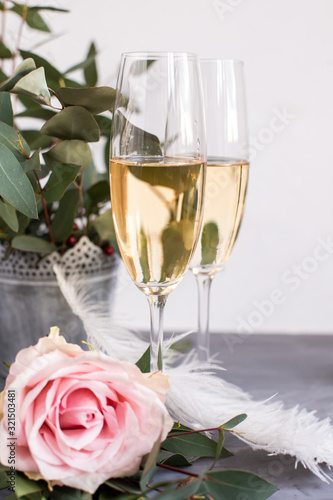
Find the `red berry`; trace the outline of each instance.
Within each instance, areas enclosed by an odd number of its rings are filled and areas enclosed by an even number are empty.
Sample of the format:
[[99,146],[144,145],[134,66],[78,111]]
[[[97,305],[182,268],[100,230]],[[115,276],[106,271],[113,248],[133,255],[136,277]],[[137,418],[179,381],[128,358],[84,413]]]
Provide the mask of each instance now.
[[77,231],[78,229],[78,227],[76,223],[74,221],[73,227],[73,231]]
[[103,252],[107,255],[109,256],[113,255],[113,254],[115,250],[113,246],[109,244],[108,244],[104,246],[103,247]]
[[69,236],[66,242],[67,246],[69,247],[73,247],[77,242],[77,237],[74,235],[70,235],[72,236]]

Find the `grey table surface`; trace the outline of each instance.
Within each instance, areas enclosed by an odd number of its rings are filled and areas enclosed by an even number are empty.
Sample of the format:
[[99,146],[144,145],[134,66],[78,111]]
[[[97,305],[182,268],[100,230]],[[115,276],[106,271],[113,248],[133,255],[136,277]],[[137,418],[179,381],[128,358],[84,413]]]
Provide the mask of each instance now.
[[[212,335],[212,352],[219,352],[219,357],[227,371],[223,373],[224,379],[237,385],[248,392],[256,399],[265,399],[277,393],[276,399],[285,403],[285,407],[292,407],[298,404],[303,408],[316,411],[319,418],[333,417],[333,336],[309,335],[251,335],[245,338],[235,335]],[[223,460],[223,467],[247,469],[257,473],[277,486],[280,490],[270,498],[277,500],[303,500],[308,499],[333,500],[333,484],[326,484],[300,464],[295,470],[295,459],[289,456],[268,456],[266,452],[254,451],[234,436],[230,436],[225,444],[235,455]],[[324,465],[323,469],[333,478],[333,474]]]
[[[236,384],[257,399],[265,399],[277,393],[277,399],[284,402],[287,408],[299,404],[301,408],[317,411],[318,418],[333,417],[333,336],[309,335],[251,335],[245,338],[235,335],[212,335],[212,352],[218,352],[226,371],[222,373],[225,380]],[[226,441],[226,447],[235,454],[221,461],[217,466],[225,468],[238,468],[255,472],[276,485],[280,489],[271,498],[275,500],[304,500],[308,499],[325,500],[333,500],[333,484],[326,484],[300,464],[295,470],[295,460],[289,456],[280,455],[272,457],[261,451],[254,451],[234,436],[228,435]],[[199,471],[206,465],[200,461],[192,466],[194,471]],[[4,499],[9,494],[2,490],[0,499]],[[333,479],[333,474],[324,467]]]

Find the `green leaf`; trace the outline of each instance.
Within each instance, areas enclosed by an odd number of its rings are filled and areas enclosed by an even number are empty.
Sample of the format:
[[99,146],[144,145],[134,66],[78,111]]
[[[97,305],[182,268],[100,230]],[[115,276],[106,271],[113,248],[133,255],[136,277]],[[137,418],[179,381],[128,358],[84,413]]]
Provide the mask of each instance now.
[[0,84],[0,91],[8,91],[13,88],[16,83],[23,77],[28,74],[32,71],[36,69],[35,61],[31,58],[27,58],[29,59],[26,59],[17,67],[12,76],[5,80]]
[[43,254],[49,254],[57,249],[56,245],[53,244],[42,238],[34,236],[26,235],[20,235],[15,237],[12,241],[12,247],[24,251],[31,252],[35,252]]
[[178,453],[170,456],[163,460],[162,461],[163,464],[168,465],[175,467],[181,467],[190,466],[193,464],[183,455]]
[[3,59],[10,59],[12,57],[12,53],[11,52],[5,45],[1,40],[0,43],[0,58]]
[[213,469],[217,461],[220,457],[222,453],[223,449],[224,439],[224,433],[222,429],[219,429],[219,436],[216,449],[216,453],[214,461],[210,469]]
[[149,373],[150,371],[150,346],[149,346],[138,361],[137,360],[136,364],[142,373]]
[[13,113],[11,99],[10,94],[6,92],[0,92],[0,120],[8,125],[12,127],[13,125]]
[[216,257],[217,247],[219,242],[218,227],[216,223],[212,222],[209,222],[204,225],[202,233],[201,242],[201,255],[202,253],[201,265],[207,265],[211,264],[215,261]]
[[247,414],[243,413],[236,416],[229,420],[225,423],[220,426],[220,428],[225,430],[229,430],[240,424],[242,422],[247,418]]
[[1,144],[0,145],[0,195],[10,204],[25,215],[29,217],[37,219],[38,217],[35,196],[31,185],[21,166],[13,154],[8,148]]
[[30,28],[45,32],[51,32],[50,28],[47,25],[43,19],[38,12],[36,8],[31,8],[26,5],[13,2],[14,6],[9,9],[24,18],[27,24]]
[[69,186],[75,179],[80,169],[80,166],[70,165],[66,165],[58,164],[53,167],[52,173],[44,189],[43,194],[43,198],[48,202],[55,202],[60,200],[63,196],[66,190]]
[[30,72],[19,80],[10,91],[11,92],[17,94],[24,95],[39,103],[50,105],[51,103],[51,99],[47,83],[45,77],[45,72],[43,66]]
[[32,170],[39,171],[41,171],[40,158],[40,151],[38,150],[36,151],[35,151],[31,157],[24,162],[23,166],[25,173],[26,173]]
[[49,151],[43,155],[46,163],[52,171],[54,165],[59,163],[68,164],[72,164],[80,166],[82,171],[89,165],[92,160],[92,156],[91,151],[87,143],[83,141],[75,140],[65,140],[60,142],[53,148]]
[[66,9],[59,8],[48,6],[31,6],[30,9],[33,10],[42,10],[53,11],[58,12],[69,13],[70,11]]
[[0,122],[0,144],[5,146],[13,153],[17,160],[21,162],[26,160],[30,155],[30,150],[28,145],[24,139],[20,134],[18,130],[10,126],[3,122]]
[[28,58],[33,60],[37,68],[38,67],[43,67],[45,71],[45,73],[47,80],[50,79],[56,81],[54,82],[59,82],[63,77],[62,73],[59,71],[47,61],[47,60],[40,56],[31,52],[20,50],[20,54],[24,59]]
[[46,122],[42,128],[40,133],[47,135],[56,137],[62,139],[67,139],[71,140],[75,139],[87,142],[97,142],[100,137],[100,131],[97,123],[91,113],[81,106],[72,106],[62,110]]
[[95,117],[95,118],[99,126],[102,137],[103,136],[110,138],[111,129],[112,121],[111,119],[103,115],[99,115]]
[[186,500],[188,499],[197,493],[201,485],[201,477],[197,478],[191,478],[186,485],[179,488],[170,487],[166,488],[163,492],[155,496],[154,495],[154,500]]
[[[29,479],[25,476],[22,474],[16,473],[15,484],[15,492],[17,497],[20,498],[29,494],[42,491],[42,487],[35,481]],[[16,237],[19,238],[21,237]]]
[[[57,114],[56,112],[49,109],[46,109],[39,106],[37,107],[32,107],[34,106],[30,107],[24,111],[15,115],[17,117],[27,117],[40,119],[44,120],[48,120]],[[34,104],[33,100],[31,102]]]
[[88,189],[87,192],[93,204],[96,204],[105,202],[110,200],[110,186],[108,181],[99,181]]
[[161,443],[161,435],[155,442],[149,454],[145,458],[145,464],[142,473],[140,481],[140,486],[143,491],[149,483],[154,474],[156,470],[156,462],[158,461],[158,457],[160,453]]
[[17,232],[19,228],[19,225],[17,216],[15,208],[10,205],[6,204],[8,203],[3,203],[0,199],[0,216],[6,223],[14,232]]
[[56,92],[57,96],[64,106],[76,106],[74,105],[82,106],[94,115],[111,109],[114,104],[116,92],[113,88],[107,87],[76,88],[61,87]]
[[0,473],[0,490],[8,487],[8,476],[4,470],[1,470]]
[[215,441],[200,433],[195,433],[183,435],[177,435],[177,433],[172,433],[172,437],[168,437],[162,444],[162,448],[166,450],[174,453],[178,453],[182,454],[186,456],[201,457],[215,457],[216,453],[217,445]]
[[95,229],[102,240],[111,240],[111,241],[116,239],[113,222],[111,208],[95,219],[92,223],[92,225]]
[[80,69],[84,69],[90,65],[93,61],[95,59],[95,55],[94,54],[90,56],[89,56],[79,63],[76,64],[67,69],[64,73],[64,75],[68,75],[68,74],[78,70]]
[[204,474],[210,479],[204,482],[206,491],[212,495],[215,500],[227,498],[229,500],[237,500],[242,497],[246,498],[246,500],[264,500],[268,498],[278,490],[275,486],[253,473],[240,470],[225,470],[221,471],[211,472]]
[[50,137],[43,135],[37,130],[26,130],[22,131],[23,138],[25,138],[31,150],[44,149],[46,149],[50,147],[53,143],[53,139]]
[[60,486],[62,487],[55,486],[53,489],[52,494],[47,498],[54,500],[92,500],[93,498],[92,494],[73,488],[65,486]]
[[72,233],[74,220],[76,216],[77,207],[79,200],[79,192],[75,189],[71,189],[66,192],[60,202],[57,211],[53,220],[51,224],[51,230],[56,242],[61,242],[67,239],[70,235]]
[[141,493],[141,488],[138,487],[138,482],[136,481],[134,482],[127,478],[113,478],[115,479],[110,479],[105,482],[105,485],[114,490],[118,492],[125,493],[133,494],[137,495]]
[[84,72],[85,80],[88,86],[93,87],[97,84],[98,77],[97,72],[96,61],[95,57],[97,53],[96,48],[94,43],[92,42],[89,49],[87,56],[87,60],[88,59],[92,58],[91,62],[86,67],[85,65]]
[[[120,154],[123,156],[127,156],[139,152],[140,155],[145,156],[162,156],[162,149],[158,137],[134,125],[127,120],[126,126],[122,127],[123,132],[122,133],[120,143]],[[152,175],[153,170],[162,172],[154,172],[153,177],[164,178],[164,182],[159,185],[173,187],[178,185],[174,183],[173,186],[169,186],[170,180],[172,183],[172,180],[169,173],[167,173],[167,169],[157,169],[153,167],[147,167]],[[116,115],[117,119],[126,120],[122,115]],[[176,168],[184,169],[185,166],[180,166]],[[150,183],[149,178],[141,180],[145,180]],[[146,176],[144,172],[142,176]],[[167,184],[163,183],[167,180]],[[187,172],[189,170],[186,166]]]

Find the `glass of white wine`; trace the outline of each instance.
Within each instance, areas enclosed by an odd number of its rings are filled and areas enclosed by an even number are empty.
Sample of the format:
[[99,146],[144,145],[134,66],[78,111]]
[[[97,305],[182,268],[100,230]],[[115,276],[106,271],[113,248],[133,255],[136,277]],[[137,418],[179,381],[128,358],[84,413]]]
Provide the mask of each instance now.
[[202,216],[204,185],[206,173],[206,137],[203,100],[199,61],[195,54],[169,52],[165,53],[126,53],[122,55],[117,84],[117,90],[111,135],[110,172],[111,202],[117,240],[123,261],[131,278],[139,289],[147,296],[150,308],[151,326],[151,371],[163,369],[162,353],[163,331],[163,310],[168,295],[180,282],[187,270],[200,235]]
[[243,65],[243,61],[214,59],[200,60],[204,97],[207,132],[207,173],[203,223],[199,243],[190,265],[191,269],[197,280],[199,301],[198,308],[198,324],[197,347],[199,360],[206,361],[210,355],[209,338],[209,307],[211,283],[216,273],[222,270],[232,251],[238,234],[243,214],[249,173],[248,150],[248,132],[245,91]]

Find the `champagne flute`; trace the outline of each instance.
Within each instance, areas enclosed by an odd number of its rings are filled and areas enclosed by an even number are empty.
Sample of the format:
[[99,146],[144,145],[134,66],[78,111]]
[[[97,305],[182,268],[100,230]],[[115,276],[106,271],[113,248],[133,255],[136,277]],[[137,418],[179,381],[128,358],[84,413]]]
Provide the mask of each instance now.
[[204,184],[206,173],[206,145],[204,111],[199,62],[195,54],[166,52],[168,53],[126,53],[122,55],[117,84],[117,90],[111,134],[110,172],[111,202],[117,240],[124,263],[131,278],[139,289],[147,296],[150,308],[151,371],[162,370],[163,312],[167,296],[180,282],[187,270],[200,234],[202,218]]
[[249,171],[248,152],[248,134],[243,66],[243,61],[212,59],[200,61],[203,86],[207,131],[207,176],[205,194],[204,216],[200,240],[190,265],[191,270],[196,278],[198,289],[198,325],[197,350],[199,359],[203,361],[207,360],[209,356],[209,307],[211,283],[216,273],[222,270],[232,251],[237,237],[243,215]]

